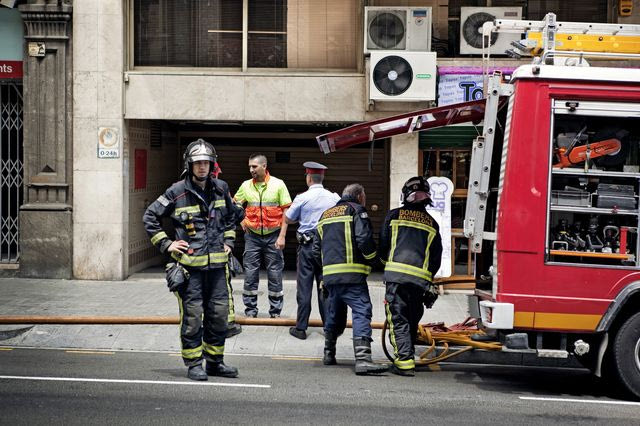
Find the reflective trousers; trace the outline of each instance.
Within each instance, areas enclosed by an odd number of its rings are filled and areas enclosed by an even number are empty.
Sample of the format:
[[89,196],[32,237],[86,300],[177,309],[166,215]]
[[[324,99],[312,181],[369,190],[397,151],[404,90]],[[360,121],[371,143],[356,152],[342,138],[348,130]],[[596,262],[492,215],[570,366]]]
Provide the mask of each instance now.
[[389,339],[394,351],[395,358],[394,363],[399,369],[410,369],[415,368],[414,353],[414,342],[416,339],[419,322],[423,316],[424,310],[423,302],[425,290],[417,286],[404,283],[402,284],[386,282],[385,306],[386,314],[389,327]]
[[217,269],[205,270],[189,269],[190,276],[187,285],[174,293],[178,299],[180,312],[180,334],[182,349],[181,353],[185,365],[190,366],[202,364],[203,356],[207,361],[216,362],[222,361],[226,334],[229,308],[227,272],[227,268],[215,268]]
[[312,294],[315,281],[317,291],[318,303],[318,307],[323,324],[325,320],[325,302],[323,293],[321,288],[322,276],[322,267],[315,259],[312,253],[312,243],[306,244],[299,244],[297,250],[297,272],[296,276],[297,286],[296,290],[297,310],[297,315],[296,328],[300,330],[306,330],[308,327],[308,323],[311,311]]
[[372,341],[371,337],[372,333],[371,325],[372,311],[372,306],[368,289],[367,284],[337,284],[328,286],[327,287],[329,294],[326,315],[326,321],[323,328],[325,332],[332,332],[339,336],[343,332],[346,325],[347,311],[346,307],[349,306],[352,311],[352,316],[353,338],[364,338]]
[[245,276],[243,294],[243,301],[245,305],[245,313],[252,316],[258,312],[257,302],[260,264],[263,258],[266,267],[268,280],[268,291],[270,307],[269,313],[279,315],[283,306],[283,298],[282,275],[284,264],[284,260],[282,250],[276,249],[275,244],[278,237],[278,231],[262,236],[258,235],[248,230],[245,233],[245,247],[243,257],[243,265]]

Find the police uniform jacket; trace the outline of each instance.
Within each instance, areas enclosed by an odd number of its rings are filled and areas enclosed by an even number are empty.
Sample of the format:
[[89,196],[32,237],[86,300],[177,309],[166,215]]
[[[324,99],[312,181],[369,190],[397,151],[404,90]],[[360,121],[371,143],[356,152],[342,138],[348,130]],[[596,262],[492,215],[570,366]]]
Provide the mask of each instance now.
[[391,210],[386,217],[380,235],[380,245],[379,250],[381,261],[385,265],[384,278],[386,282],[409,284],[416,285],[426,290],[428,285],[432,283],[433,277],[440,267],[442,251],[442,243],[438,225],[434,219],[426,212],[424,206],[420,204],[406,204],[405,206]]
[[366,279],[371,270],[370,264],[375,261],[377,254],[371,223],[365,208],[352,199],[343,197],[335,206],[325,211],[321,216],[316,229],[318,239],[314,237],[313,248],[314,255],[323,266],[323,280],[325,285],[350,284],[366,284]]
[[188,175],[183,181],[176,182],[162,195],[149,206],[143,215],[143,223],[152,243],[165,253],[172,242],[161,226],[161,218],[170,217],[175,226],[175,240],[185,240],[189,245],[189,252],[184,254],[174,252],[170,255],[182,265],[199,269],[221,268],[227,264],[227,255],[224,250],[224,243],[232,248],[235,238],[235,228],[238,214],[230,196],[227,183],[222,180],[209,177],[204,190],[197,188]]

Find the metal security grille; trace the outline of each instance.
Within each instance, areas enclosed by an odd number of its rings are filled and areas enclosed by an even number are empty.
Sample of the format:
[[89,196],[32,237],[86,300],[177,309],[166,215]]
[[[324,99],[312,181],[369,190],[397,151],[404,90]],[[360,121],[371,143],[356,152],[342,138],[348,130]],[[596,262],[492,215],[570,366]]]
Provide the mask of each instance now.
[[18,84],[0,81],[0,214],[0,263],[17,263],[19,259],[19,208],[22,203],[23,197],[22,185],[23,181],[23,109],[22,86]]

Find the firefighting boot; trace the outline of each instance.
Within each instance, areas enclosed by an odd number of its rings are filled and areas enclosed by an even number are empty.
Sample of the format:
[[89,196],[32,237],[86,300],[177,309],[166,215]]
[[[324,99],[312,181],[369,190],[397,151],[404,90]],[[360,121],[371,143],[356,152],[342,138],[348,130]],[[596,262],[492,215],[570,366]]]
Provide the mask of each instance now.
[[190,366],[188,369],[188,378],[192,380],[200,381],[204,381],[208,380],[208,379],[207,375],[203,369],[201,364],[197,364],[199,365]]
[[371,344],[368,338],[358,337],[353,339],[355,359],[355,375],[379,374],[388,371],[388,365],[377,364],[372,362],[371,351]]
[[218,362],[213,362],[207,361],[206,368],[206,374],[210,376],[217,376],[230,378],[234,378],[238,376],[238,370],[236,367],[228,366],[222,361]]
[[336,352],[336,345],[337,337],[335,333],[330,331],[325,331],[325,341],[323,363],[325,365],[336,365],[337,363],[335,356]]
[[234,321],[235,322],[232,322],[228,323],[227,333],[226,338],[229,338],[239,334],[242,332],[242,328],[240,324],[239,324]]
[[406,369],[402,369],[396,366],[397,365],[392,365],[390,369],[391,373],[395,374],[400,376],[411,377],[415,376],[415,369],[413,368]]

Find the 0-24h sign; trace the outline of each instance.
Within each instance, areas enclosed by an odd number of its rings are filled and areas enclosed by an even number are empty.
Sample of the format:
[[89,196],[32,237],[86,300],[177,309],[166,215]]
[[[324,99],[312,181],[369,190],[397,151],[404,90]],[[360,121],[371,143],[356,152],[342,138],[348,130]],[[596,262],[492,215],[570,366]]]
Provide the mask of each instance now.
[[100,127],[98,134],[98,158],[119,158],[119,133],[117,128],[109,127]]

